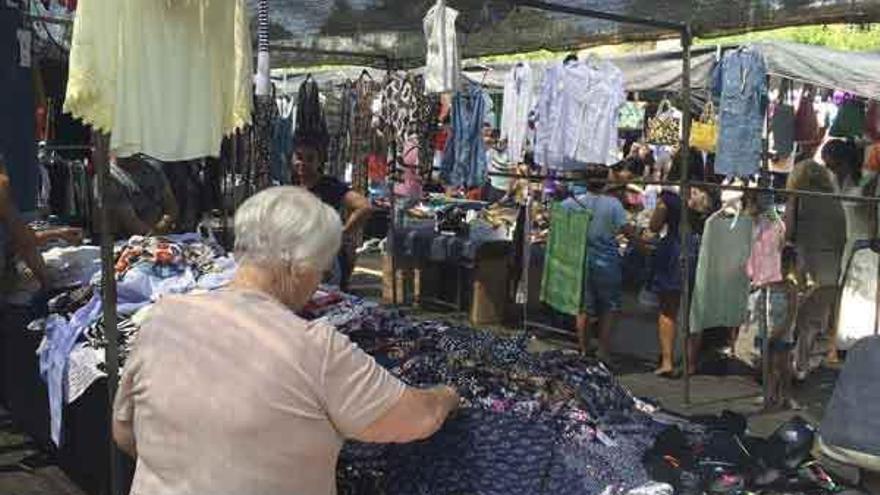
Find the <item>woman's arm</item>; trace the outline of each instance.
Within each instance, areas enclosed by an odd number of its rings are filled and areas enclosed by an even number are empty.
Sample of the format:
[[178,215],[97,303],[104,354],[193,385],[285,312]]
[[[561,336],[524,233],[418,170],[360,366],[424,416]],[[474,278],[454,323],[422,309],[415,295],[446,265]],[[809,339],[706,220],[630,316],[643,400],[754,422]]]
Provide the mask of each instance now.
[[152,229],[151,233],[158,234],[167,234],[173,230],[179,214],[179,208],[175,197],[169,183],[165,180],[164,182],[162,203],[163,215],[159,221]]
[[47,279],[46,268],[42,258],[38,251],[38,241],[33,231],[20,219],[12,202],[10,179],[4,174],[0,173],[0,223],[6,224],[9,234],[9,242],[14,254],[21,258],[43,287],[47,287]]
[[349,212],[348,219],[343,229],[343,235],[350,235],[360,229],[370,217],[372,213],[372,207],[368,199],[359,193],[352,191],[348,191],[343,198],[343,207]]

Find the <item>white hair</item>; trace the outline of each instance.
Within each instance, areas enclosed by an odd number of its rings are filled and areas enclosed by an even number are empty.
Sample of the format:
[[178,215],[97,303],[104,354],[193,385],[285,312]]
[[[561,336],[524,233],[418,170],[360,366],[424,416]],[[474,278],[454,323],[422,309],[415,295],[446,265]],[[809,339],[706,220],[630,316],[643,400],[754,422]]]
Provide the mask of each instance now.
[[342,225],[338,213],[307,190],[299,187],[285,186],[266,189],[245,201],[238,209],[235,215],[235,252],[241,263],[268,264],[282,262],[305,268],[323,271],[329,268],[341,245]]

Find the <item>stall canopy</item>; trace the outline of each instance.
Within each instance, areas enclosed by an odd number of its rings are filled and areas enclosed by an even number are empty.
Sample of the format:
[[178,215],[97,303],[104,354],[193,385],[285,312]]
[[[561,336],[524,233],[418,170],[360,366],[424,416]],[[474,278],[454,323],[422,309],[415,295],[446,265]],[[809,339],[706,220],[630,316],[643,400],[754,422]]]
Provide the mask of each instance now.
[[[764,53],[769,74],[816,85],[820,87],[843,90],[869,99],[880,100],[880,80],[876,76],[880,71],[880,52],[847,52],[802,44],[772,41],[752,44]],[[607,59],[623,72],[627,91],[679,92],[681,85],[681,50],[671,50],[611,57]],[[691,87],[697,92],[710,88],[712,71],[720,49],[714,46],[702,46],[692,49]],[[502,88],[508,73],[516,63],[465,64],[462,74],[463,79],[492,88]],[[321,85],[331,85],[358,78],[363,70],[368,70],[374,79],[383,77],[383,71],[359,66],[355,67],[335,67],[313,72],[312,77]],[[285,77],[276,75],[275,82],[283,92],[293,92],[305,78],[305,71]],[[557,60],[530,62],[536,74],[534,84],[538,89],[545,69]],[[721,50],[737,49],[734,45],[721,47]]]
[[[447,5],[459,11],[458,24],[463,56],[468,57],[546,49],[558,50],[619,42],[657,39],[677,34],[678,26],[690,23],[694,35],[703,36],[782,26],[836,22],[868,22],[880,19],[880,2],[872,0],[548,0],[543,2],[528,0],[447,0]],[[320,59],[285,50],[291,47],[384,54],[411,66],[420,66],[425,51],[421,19],[436,0],[269,0],[270,32],[276,66],[311,64],[318,60],[336,63],[352,62],[352,59],[325,55]],[[584,9],[610,14],[656,20],[654,27],[585,17],[533,8],[537,4],[564,9]],[[255,5],[259,0],[248,0]]]

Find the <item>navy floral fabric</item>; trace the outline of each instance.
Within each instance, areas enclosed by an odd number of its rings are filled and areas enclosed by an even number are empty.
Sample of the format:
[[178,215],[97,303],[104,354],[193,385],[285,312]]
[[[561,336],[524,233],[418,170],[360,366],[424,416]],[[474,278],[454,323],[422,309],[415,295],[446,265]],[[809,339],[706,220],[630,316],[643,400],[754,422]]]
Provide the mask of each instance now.
[[660,428],[636,408],[635,400],[602,364],[561,350],[537,354],[527,352],[525,336],[502,337],[483,331],[436,321],[417,321],[392,310],[372,306],[338,327],[386,368],[411,385],[428,386],[444,383],[454,386],[462,394],[463,406],[431,439],[402,445],[371,445],[348,441],[338,462],[338,488],[341,495],[382,494],[417,495],[574,494],[600,494],[610,487],[622,491],[649,482],[640,460]]

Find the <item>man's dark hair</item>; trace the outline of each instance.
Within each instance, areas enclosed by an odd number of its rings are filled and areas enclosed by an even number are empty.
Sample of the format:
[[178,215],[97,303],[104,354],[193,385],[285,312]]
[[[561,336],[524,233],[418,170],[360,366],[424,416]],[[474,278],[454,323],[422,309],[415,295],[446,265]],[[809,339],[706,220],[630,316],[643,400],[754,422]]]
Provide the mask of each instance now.
[[608,167],[596,165],[587,167],[585,174],[588,192],[599,192],[605,189],[608,183],[609,171]]

